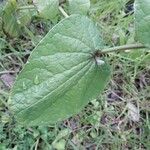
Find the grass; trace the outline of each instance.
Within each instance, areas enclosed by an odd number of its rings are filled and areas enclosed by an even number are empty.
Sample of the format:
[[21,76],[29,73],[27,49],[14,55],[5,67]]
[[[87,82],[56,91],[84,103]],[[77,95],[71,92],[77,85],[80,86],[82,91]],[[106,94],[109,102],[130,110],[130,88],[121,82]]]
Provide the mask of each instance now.
[[[112,78],[109,84],[99,98],[89,103],[81,113],[53,126],[26,128],[20,126],[15,123],[8,110],[7,101],[11,86],[10,79],[13,83],[14,79],[27,60],[28,57],[33,48],[53,25],[52,23],[34,19],[24,34],[24,38],[11,39],[3,34],[1,34],[0,43],[1,41],[0,62],[0,142],[0,150],[49,150],[53,149],[62,150],[66,149],[67,150],[148,150],[150,147],[150,110],[149,112],[150,104],[150,68],[149,53],[144,50],[140,50],[129,52],[113,53],[109,54],[108,59],[113,71]],[[133,16],[131,9],[126,15],[124,11],[127,7],[127,0],[116,0],[112,1],[108,0],[93,0],[92,7],[90,13],[90,17],[95,20],[102,31],[107,45],[112,46],[132,43],[134,35]],[[9,81],[3,78],[9,78]]]

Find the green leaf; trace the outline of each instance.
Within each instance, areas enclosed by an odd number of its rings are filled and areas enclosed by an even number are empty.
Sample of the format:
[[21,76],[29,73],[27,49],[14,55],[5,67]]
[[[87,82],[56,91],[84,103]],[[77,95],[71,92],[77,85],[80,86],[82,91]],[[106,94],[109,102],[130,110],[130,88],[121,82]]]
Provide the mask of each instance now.
[[56,17],[58,13],[59,1],[57,0],[43,0],[45,1],[41,0],[33,0],[34,3],[37,8],[37,9],[39,13],[39,17],[46,19],[50,19],[51,20],[55,19],[55,17]]
[[136,0],[135,3],[135,24],[136,38],[139,42],[143,43],[145,46],[150,47],[150,0]]
[[97,64],[94,58],[92,58],[92,54],[98,49],[104,48],[102,40],[97,29],[92,21],[86,17],[79,15],[73,15],[58,23],[45,37],[38,45],[34,50],[24,68],[19,75],[12,90],[9,102],[10,104],[10,109],[13,111],[18,122],[24,125],[39,125],[51,123],[55,123],[71,116],[77,113],[91,100],[95,99],[103,90],[107,83],[110,76],[110,72],[109,67],[106,62],[101,64],[99,63],[101,62],[97,57]]
[[18,37],[21,33],[21,27],[25,27],[25,25],[26,25],[30,22],[33,15],[33,10],[27,9],[17,9],[24,6],[29,6],[27,0],[23,1],[23,0],[18,1],[18,2],[15,0],[9,0],[6,4],[2,13],[2,26],[3,32],[7,35],[11,37]]
[[17,20],[15,16],[15,15],[17,7],[17,3],[16,0],[9,0],[6,5],[3,11],[2,18],[2,27],[5,34],[10,36],[13,37],[17,37],[20,33],[20,26],[19,28]]
[[[25,8],[27,9],[21,9],[18,11],[17,12],[17,16],[16,14],[17,19],[20,24],[20,26],[24,26],[27,25],[31,20],[34,13],[35,15],[35,11],[37,10],[33,9],[29,9]],[[31,5],[28,5],[28,0],[22,0],[18,1],[18,7],[22,8],[22,7],[26,6],[25,7],[27,6],[28,7]]]
[[32,12],[29,10],[20,10],[18,14],[17,18],[21,26],[24,26],[28,24],[31,20],[32,16]]
[[69,0],[69,10],[71,14],[82,14],[86,15],[89,10],[90,6],[90,0]]

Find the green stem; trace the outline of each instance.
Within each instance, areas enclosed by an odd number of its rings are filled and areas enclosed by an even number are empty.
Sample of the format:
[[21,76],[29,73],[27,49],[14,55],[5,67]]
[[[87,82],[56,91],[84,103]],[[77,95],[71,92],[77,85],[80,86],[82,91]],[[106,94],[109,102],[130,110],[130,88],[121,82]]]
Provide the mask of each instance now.
[[132,50],[146,48],[145,46],[139,43],[135,43],[135,44],[126,45],[118,46],[110,48],[107,48],[100,51],[101,54],[104,54],[114,52],[119,52],[127,50]]
[[69,16],[60,5],[59,8],[59,9],[61,13],[62,13],[65,18],[69,17]]

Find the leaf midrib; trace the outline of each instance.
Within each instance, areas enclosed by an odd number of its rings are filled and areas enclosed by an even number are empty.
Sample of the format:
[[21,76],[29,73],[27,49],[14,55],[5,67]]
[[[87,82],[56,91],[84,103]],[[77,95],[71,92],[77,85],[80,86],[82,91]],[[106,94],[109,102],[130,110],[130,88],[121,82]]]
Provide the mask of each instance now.
[[[40,102],[44,101],[44,99],[46,99],[51,93],[52,95],[52,92],[56,91],[59,87],[60,89],[60,86],[58,87],[49,93],[41,99],[38,101],[27,107],[23,110],[21,110],[17,113],[19,114],[24,111],[32,107]],[[91,61],[87,60],[88,62],[88,64],[85,64],[85,65],[78,73],[82,71],[83,68],[87,66],[90,62]],[[61,85],[61,86],[65,84],[68,80],[67,80],[62,84]],[[77,74],[74,74],[69,80],[75,76]],[[79,64],[76,66],[74,67],[76,67],[82,63]],[[84,62],[86,61],[81,62],[83,63]],[[68,71],[68,70],[67,69],[67,71]],[[65,72],[66,72],[66,71],[65,70]],[[61,73],[60,72],[60,74],[61,74]],[[83,77],[83,76],[82,75],[82,77]],[[74,86],[75,86],[75,85],[74,84]],[[69,89],[68,88],[68,90],[69,90]]]

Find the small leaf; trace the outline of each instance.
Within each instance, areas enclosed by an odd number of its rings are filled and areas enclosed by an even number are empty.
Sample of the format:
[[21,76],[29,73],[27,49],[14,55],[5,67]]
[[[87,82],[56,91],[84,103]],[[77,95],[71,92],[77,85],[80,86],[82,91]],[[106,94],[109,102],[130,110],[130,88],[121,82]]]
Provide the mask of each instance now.
[[24,6],[28,6],[27,0],[23,1],[23,0],[18,1],[18,2],[15,0],[9,0],[6,4],[2,13],[2,26],[3,32],[7,35],[11,37],[17,37],[22,33],[21,31],[21,27],[23,27],[29,23],[30,22],[34,11],[33,10],[25,9],[17,9],[20,7]]
[[82,14],[86,15],[89,10],[90,6],[90,0],[69,0],[69,10],[71,14]]
[[34,3],[37,8],[37,9],[39,13],[39,17],[46,19],[50,19],[51,20],[55,19],[55,17],[56,17],[58,13],[59,1],[57,0],[43,0],[45,1],[41,0],[33,0]]
[[28,10],[21,10],[18,14],[17,18],[19,22],[21,25],[22,26],[26,25],[31,21],[32,15],[30,11]]
[[92,21],[86,17],[79,15],[73,15],[58,23],[45,37],[38,45],[34,50],[24,68],[19,75],[12,90],[9,102],[11,110],[13,111],[16,118],[18,122],[24,125],[44,125],[50,123],[55,123],[71,116],[77,113],[91,100],[95,99],[103,90],[107,83],[110,76],[110,71],[109,67],[106,62],[98,66],[95,60],[92,56],[96,50],[104,47],[102,40],[100,36],[99,32]]
[[16,0],[9,0],[6,5],[3,11],[2,18],[2,27],[5,34],[11,36],[11,37],[15,37],[19,36],[19,35],[21,31],[20,32],[20,27],[18,25],[17,20],[15,16],[16,11],[17,7],[17,3]]
[[135,3],[135,26],[136,36],[135,38],[140,42],[144,44],[145,46],[150,47],[150,0],[136,0]]
[[[17,19],[20,24],[20,26],[24,26],[28,24],[31,20],[32,17],[35,12],[35,9],[31,9],[27,8],[29,9],[25,8],[27,9],[21,9],[18,11],[17,12],[17,16],[16,14]],[[21,0],[19,1],[18,2],[18,7],[22,7],[27,6],[27,7],[31,5],[28,5],[28,0]]]

